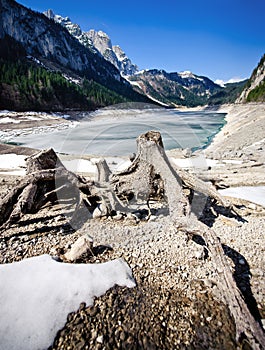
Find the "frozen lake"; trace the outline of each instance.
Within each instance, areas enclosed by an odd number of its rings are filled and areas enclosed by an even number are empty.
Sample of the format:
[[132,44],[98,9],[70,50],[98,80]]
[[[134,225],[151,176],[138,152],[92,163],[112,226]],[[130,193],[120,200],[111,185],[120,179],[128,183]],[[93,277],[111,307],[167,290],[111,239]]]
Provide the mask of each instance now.
[[225,114],[212,112],[183,112],[161,108],[162,109],[103,109],[88,115],[74,128],[54,132],[45,134],[33,134],[17,137],[11,140],[22,145],[40,149],[52,147],[58,152],[64,153],[77,154],[107,155],[118,156],[127,155],[136,151],[136,138],[141,134],[150,130],[157,130],[161,132],[163,139],[164,145],[166,149],[182,148],[200,148],[206,145],[224,124],[224,118]]

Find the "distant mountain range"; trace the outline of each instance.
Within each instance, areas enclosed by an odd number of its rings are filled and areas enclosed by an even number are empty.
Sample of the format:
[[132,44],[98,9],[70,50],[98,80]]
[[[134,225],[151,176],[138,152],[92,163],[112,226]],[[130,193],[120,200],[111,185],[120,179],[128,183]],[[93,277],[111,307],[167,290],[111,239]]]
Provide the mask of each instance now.
[[84,46],[88,47],[96,53],[101,54],[106,60],[110,62],[120,71],[121,75],[128,80],[136,91],[147,96],[155,102],[168,107],[173,107],[181,105],[190,106],[204,105],[216,100],[214,96],[216,93],[220,93],[217,101],[222,102],[222,96],[226,102],[233,102],[239,95],[242,89],[242,83],[238,83],[233,84],[233,89],[237,91],[236,96],[230,94],[230,89],[225,86],[221,86],[212,82],[209,78],[198,76],[190,72],[168,73],[162,70],[153,69],[139,72],[138,66],[134,65],[119,46],[113,46],[108,35],[102,31],[96,31],[92,29],[87,32],[82,31],[79,25],[72,23],[69,17],[64,17],[54,14],[51,9],[43,13],[49,18],[62,25],[68,30],[70,34],[77,38]]
[[129,80],[138,92],[144,92],[147,96],[155,101],[159,101],[166,106],[171,106],[175,107],[180,105],[184,105],[193,107],[199,105],[204,105],[208,103],[215,94],[225,90],[226,89],[216,84],[207,77],[198,76],[189,71],[183,72],[168,73],[163,70],[158,70],[155,69],[151,70],[146,70],[129,77]]
[[0,16],[0,108],[24,110],[30,109],[43,110],[62,110],[66,109],[89,110],[112,104],[123,102],[136,102],[153,103],[168,107],[231,103],[237,100],[245,102],[251,90],[256,89],[264,78],[264,59],[263,68],[258,68],[256,75],[250,78],[257,83],[247,82],[248,91],[243,90],[246,82],[235,83],[222,86],[216,84],[208,78],[188,72],[171,73],[156,69],[140,71],[119,46],[113,46],[111,40],[106,33],[92,29],[87,32],[82,31],[79,25],[72,23],[69,17],[62,17],[49,10],[43,14],[32,11],[12,0],[0,0],[1,7]]

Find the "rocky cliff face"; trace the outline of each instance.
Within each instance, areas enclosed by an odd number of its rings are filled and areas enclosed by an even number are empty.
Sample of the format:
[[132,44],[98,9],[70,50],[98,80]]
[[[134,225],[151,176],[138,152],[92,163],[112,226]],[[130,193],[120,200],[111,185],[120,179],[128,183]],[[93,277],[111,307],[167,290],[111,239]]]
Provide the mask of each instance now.
[[118,69],[119,69],[118,59],[112,49],[112,44],[110,39],[108,35],[102,31],[98,31],[98,32],[92,29],[93,30],[91,30],[85,34],[92,44],[103,57],[110,62]]
[[101,31],[90,30],[87,34],[95,48],[102,54],[104,58],[112,63],[120,71],[123,76],[133,75],[138,71],[138,67],[134,64],[131,61],[126,55],[122,49],[118,45],[113,47],[111,41],[107,34]]
[[199,76],[187,71],[178,73],[168,73],[163,70],[158,70],[155,69],[143,71],[129,78],[130,81],[138,91],[142,91],[150,97],[161,102],[166,105],[171,106],[181,105],[194,106],[206,104],[210,96],[223,89],[218,85],[217,85],[208,78]]
[[2,11],[1,12],[1,22],[3,26],[3,33],[8,35],[24,46],[27,52],[27,54],[41,59],[43,58],[58,64],[66,68],[79,72],[86,72],[88,77],[96,79],[101,82],[107,79],[113,79],[117,81],[121,81],[120,74],[116,68],[97,55],[92,51],[85,47],[65,29],[41,14],[32,11],[20,5],[12,0],[1,0]]
[[91,39],[87,36],[85,32],[82,31],[80,26],[77,24],[72,23],[69,17],[63,17],[59,15],[54,14],[54,12],[50,9],[45,12],[44,11],[44,15],[50,19],[54,20],[55,22],[60,24],[67,29],[70,34],[76,38],[77,38],[80,43],[91,50],[93,52],[98,54],[98,50],[96,50],[92,43]]
[[265,100],[265,54],[260,61],[258,65],[254,70],[245,88],[238,99],[236,101],[237,103],[254,102],[264,102]]
[[101,55],[108,61],[114,65],[120,72],[124,76],[131,75],[135,74],[138,70],[137,66],[131,62],[131,61],[122,50],[119,46],[113,46],[111,40],[107,34],[102,31],[96,31],[93,29],[87,32],[82,31],[79,25],[72,23],[69,17],[63,17],[59,15],[55,15],[51,9],[43,13],[49,18],[60,24],[68,30],[70,34],[76,38],[83,45],[88,48],[92,51]]
[[138,67],[134,64],[131,61],[122,50],[120,47],[121,46],[115,45],[117,46],[113,46],[112,49],[116,55],[116,56],[118,59],[119,69],[122,73],[124,76],[128,76],[136,74],[138,71]]

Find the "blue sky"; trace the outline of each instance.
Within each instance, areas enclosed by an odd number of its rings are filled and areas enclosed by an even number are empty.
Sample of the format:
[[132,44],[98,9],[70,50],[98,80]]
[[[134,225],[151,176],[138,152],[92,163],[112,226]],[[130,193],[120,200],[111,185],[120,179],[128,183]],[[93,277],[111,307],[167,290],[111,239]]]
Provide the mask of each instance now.
[[69,16],[72,22],[79,24],[83,30],[95,29],[104,31],[110,36],[113,45],[119,45],[140,69],[156,68],[165,70],[169,72],[189,70],[199,75],[205,75],[213,80],[220,79],[226,81],[232,78],[245,78],[249,76],[265,52],[265,0],[155,0],[137,0],[133,1],[123,0],[83,0],[47,0],[43,1],[23,0],[18,0],[18,2],[34,10],[42,12],[48,9],[53,9],[55,13],[65,16]]

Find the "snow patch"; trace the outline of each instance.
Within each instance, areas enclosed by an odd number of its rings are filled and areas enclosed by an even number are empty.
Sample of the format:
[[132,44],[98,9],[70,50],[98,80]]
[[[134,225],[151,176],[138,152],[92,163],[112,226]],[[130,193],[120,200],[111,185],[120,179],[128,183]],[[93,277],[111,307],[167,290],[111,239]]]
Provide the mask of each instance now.
[[5,117],[0,119],[0,123],[3,124],[11,123],[16,124],[20,123],[20,120],[17,120],[9,117]]
[[62,160],[63,165],[70,171],[74,172],[91,173],[97,173],[97,167],[91,161],[83,159],[75,159],[71,160]]
[[0,157],[0,174],[9,175],[13,175],[24,176],[26,172],[25,167],[26,167],[26,163],[25,161],[26,157],[27,156],[14,154],[10,154],[1,154]]
[[210,159],[206,159],[203,155],[201,155],[197,157],[185,158],[175,158],[171,157],[169,158],[172,163],[182,168],[194,168],[196,169],[205,168],[217,166],[224,166],[224,164],[220,164],[219,161]]
[[146,94],[147,97],[155,102],[156,102],[162,106],[166,107],[170,106],[169,105],[158,100],[151,96],[152,95]]
[[25,162],[26,156],[22,155],[18,155],[13,153],[9,154],[1,154],[0,157],[0,168],[3,169],[16,169],[21,167],[25,167],[26,163]]
[[216,84],[222,87],[225,87],[225,82],[221,79],[217,79],[213,82]]
[[247,200],[265,207],[265,186],[245,186],[243,187],[232,187],[225,189],[219,190],[219,193],[224,196],[228,196],[241,199]]
[[247,78],[234,77],[230,79],[226,81],[225,81],[221,79],[217,79],[213,82],[216,84],[222,86],[220,87],[225,87],[226,84],[228,84],[240,82],[247,79]]
[[192,72],[190,71],[183,71],[181,72],[180,72],[177,74],[183,78],[196,78]]
[[0,348],[11,350],[26,350],[47,349],[52,343],[58,330],[64,326],[68,314],[77,310],[81,302],[85,302],[87,306],[93,304],[93,299],[103,294],[116,284],[121,286],[134,287],[135,283],[130,269],[123,259],[118,259],[100,264],[69,264],[57,262],[48,254],[31,258],[10,264],[0,265],[0,308],[1,312],[0,323]]
[[238,165],[243,163],[243,161],[241,160],[223,160],[221,161],[227,164],[237,164]]

